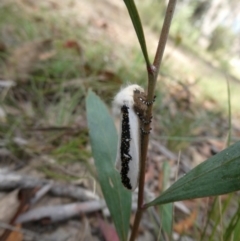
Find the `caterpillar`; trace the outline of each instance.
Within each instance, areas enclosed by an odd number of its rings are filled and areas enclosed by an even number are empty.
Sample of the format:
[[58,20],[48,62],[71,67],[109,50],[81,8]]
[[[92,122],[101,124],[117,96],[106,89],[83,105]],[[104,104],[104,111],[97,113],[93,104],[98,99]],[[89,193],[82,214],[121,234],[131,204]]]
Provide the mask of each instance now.
[[117,170],[120,172],[122,184],[129,190],[134,191],[138,184],[139,172],[140,156],[141,134],[140,121],[140,116],[143,116],[145,109],[146,111],[147,105],[143,102],[147,100],[146,99],[143,88],[138,85],[134,84],[135,85],[130,85],[119,91],[115,97],[113,103],[113,112],[116,117],[120,120],[119,128],[118,149],[117,147],[116,166]]

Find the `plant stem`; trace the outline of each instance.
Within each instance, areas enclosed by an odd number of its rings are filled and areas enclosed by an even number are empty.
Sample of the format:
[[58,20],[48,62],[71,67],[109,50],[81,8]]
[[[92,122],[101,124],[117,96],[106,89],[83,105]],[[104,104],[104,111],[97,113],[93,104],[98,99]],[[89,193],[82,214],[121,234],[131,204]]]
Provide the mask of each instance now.
[[[158,74],[162,60],[163,55],[170,28],[171,22],[176,4],[177,0],[169,0],[163,25],[154,61],[152,66],[148,66],[146,62],[148,74],[148,92],[147,101],[153,101],[154,95]],[[136,239],[139,225],[141,220],[143,210],[144,194],[145,172],[149,139],[149,134],[142,134],[141,153],[140,172],[139,177],[138,204],[138,208],[135,217],[131,235],[130,237],[130,241],[134,241]],[[150,105],[146,112],[146,119],[149,120],[152,116],[152,105]],[[145,131],[150,131],[150,123],[145,126]]]
[[[174,12],[177,1],[178,0],[169,0],[163,25],[159,40],[157,49],[153,64],[156,68],[156,73],[158,73],[162,60],[163,55],[169,32],[170,27]],[[155,80],[156,82],[156,79]]]
[[232,131],[232,122],[231,118],[232,120],[231,116],[232,118],[231,111],[231,96],[230,83],[228,77],[226,77],[227,85],[228,102],[228,132],[227,147],[229,147],[231,143],[232,133],[231,135]]

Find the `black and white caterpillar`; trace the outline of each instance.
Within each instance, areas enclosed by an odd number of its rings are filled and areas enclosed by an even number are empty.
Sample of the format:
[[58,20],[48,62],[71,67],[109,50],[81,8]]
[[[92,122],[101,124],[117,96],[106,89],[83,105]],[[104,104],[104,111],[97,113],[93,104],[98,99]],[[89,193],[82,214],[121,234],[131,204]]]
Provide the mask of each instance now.
[[148,102],[146,102],[146,96],[144,92],[143,88],[138,85],[134,84],[135,85],[130,85],[123,89],[121,89],[115,97],[113,103],[113,112],[120,121],[119,130],[119,137],[117,153],[116,162],[116,169],[120,172],[123,185],[128,189],[132,191],[136,188],[138,184],[139,172],[140,156],[141,134],[147,134],[142,131],[141,123],[146,124],[141,120],[148,105]]

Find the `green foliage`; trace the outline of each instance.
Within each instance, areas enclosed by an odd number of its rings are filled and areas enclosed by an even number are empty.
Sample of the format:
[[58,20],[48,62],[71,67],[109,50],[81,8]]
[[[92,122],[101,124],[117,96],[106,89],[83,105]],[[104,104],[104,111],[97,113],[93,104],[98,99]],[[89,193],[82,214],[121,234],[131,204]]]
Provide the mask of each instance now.
[[240,189],[240,184],[239,180],[240,174],[240,142],[238,142],[214,156],[210,158],[201,164],[196,167],[176,182],[168,189],[164,193],[154,200],[146,205],[146,207],[163,204],[171,202],[202,197],[210,196],[219,195],[236,191]]
[[[167,235],[170,241],[172,233],[173,217],[173,203],[167,203],[169,204],[160,205],[159,210],[162,223],[162,228],[163,230]],[[164,162],[163,167],[163,190],[166,190],[169,185],[170,175],[171,171],[170,169],[170,165],[168,162]]]
[[115,170],[114,164],[116,156],[117,148],[117,133],[115,128],[114,123],[106,107],[99,97],[98,97],[91,91],[89,91],[87,97],[86,101],[87,117],[90,137],[92,150],[93,155],[100,185],[101,185],[102,191],[113,220],[117,231],[121,241],[127,240],[128,234],[129,224],[131,205],[131,193],[124,188],[121,182],[119,173]]
[[224,240],[229,240],[238,241],[240,236],[240,206],[238,203],[238,208],[235,212],[235,213],[231,219],[227,228],[224,234]]
[[[201,236],[201,241],[215,241],[224,240],[228,241],[233,240],[237,241],[239,238],[235,239],[236,235],[238,235],[240,231],[239,222],[239,210],[240,206],[238,200],[236,203],[237,194],[231,193],[233,194],[223,196],[215,197],[212,203],[210,200],[211,204],[207,217],[207,221],[204,228],[202,229]],[[231,215],[228,214],[231,213]]]
[[[7,28],[11,29],[11,30],[7,36],[2,35],[2,39],[3,41],[6,36],[8,40],[9,40],[8,45],[12,46],[18,43],[19,44],[23,42],[23,40],[26,41],[32,40],[36,39],[36,36],[38,36],[38,40],[40,38],[44,39],[49,37],[52,35],[52,31],[51,26],[45,24],[44,17],[45,16],[36,16],[34,19],[33,15],[29,14],[24,14],[24,16],[23,17],[23,12],[21,8],[16,4],[9,2],[9,3],[2,7],[0,7],[0,28],[4,27]],[[41,35],[39,35],[39,31],[41,31]],[[40,18],[43,21],[39,21]]]
[[51,154],[57,158],[58,162],[63,163],[75,162],[79,162],[84,161],[84,162],[90,158],[90,154],[89,151],[87,151],[85,147],[87,141],[86,134],[88,134],[83,132],[77,137],[72,139],[65,143],[61,143],[55,148]]
[[65,174],[60,174],[55,171],[57,170],[51,170],[51,167],[43,165],[44,166],[39,167],[39,170],[44,173],[47,177],[55,180],[66,181],[70,181],[68,182],[73,181],[78,179],[80,178],[68,176],[64,173]]
[[[184,140],[184,137],[189,136],[191,136],[192,131],[197,124],[195,118],[194,120],[193,116],[186,115],[186,113],[177,112],[175,116],[169,116],[169,113],[164,113],[165,117],[161,124],[163,125],[163,129],[164,131],[163,135],[169,137],[166,142],[166,146],[171,150],[174,151],[178,151],[184,149],[189,145],[188,141]],[[175,137],[177,137],[177,140],[174,140]]]
[[229,51],[231,46],[232,45],[228,43],[232,43],[235,37],[230,28],[228,27],[222,26],[218,26],[213,32],[211,37],[209,47],[208,45],[208,50],[213,52],[216,51],[220,50]]
[[137,9],[135,5],[134,0],[124,0],[134,27],[140,44],[145,60],[147,66],[150,66],[150,63],[147,50],[144,34],[141,22]]
[[[166,7],[166,5],[164,1],[146,0],[144,1],[138,1],[139,3],[139,11],[141,15],[142,19],[142,21],[146,24],[152,29],[156,32],[158,33],[161,31],[161,27],[163,22],[163,17],[165,13]],[[158,9],[157,13],[156,10],[156,9]]]

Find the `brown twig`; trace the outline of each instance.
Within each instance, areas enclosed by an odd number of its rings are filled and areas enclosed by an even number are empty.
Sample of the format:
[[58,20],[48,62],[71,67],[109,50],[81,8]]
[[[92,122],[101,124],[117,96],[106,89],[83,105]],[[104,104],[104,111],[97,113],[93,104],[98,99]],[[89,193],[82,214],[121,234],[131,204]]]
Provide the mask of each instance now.
[[11,190],[18,188],[28,188],[41,187],[50,183],[51,183],[50,189],[49,192],[54,195],[57,196],[63,196],[71,198],[82,201],[95,200],[99,198],[97,195],[90,191],[80,187],[74,185],[68,184],[61,184],[56,182],[52,183],[51,181],[44,179],[39,179],[29,176],[18,175],[18,174],[13,172],[11,173],[1,173],[0,171],[0,191],[4,191]]
[[[154,97],[155,88],[157,80],[158,74],[162,60],[163,55],[165,48],[166,42],[168,37],[170,26],[177,0],[169,0],[169,1],[162,29],[156,53],[153,64],[150,69],[147,65],[148,77],[148,96],[147,101],[152,101]],[[134,241],[136,239],[137,235],[138,228],[141,220],[143,209],[144,194],[145,172],[146,163],[148,146],[149,139],[149,135],[143,135],[142,141],[141,152],[141,161],[139,181],[138,202],[138,208],[135,217],[131,235],[130,241]],[[150,119],[152,115],[152,104],[147,108],[146,119]],[[150,123],[145,126],[145,130],[148,131],[150,130]]]

